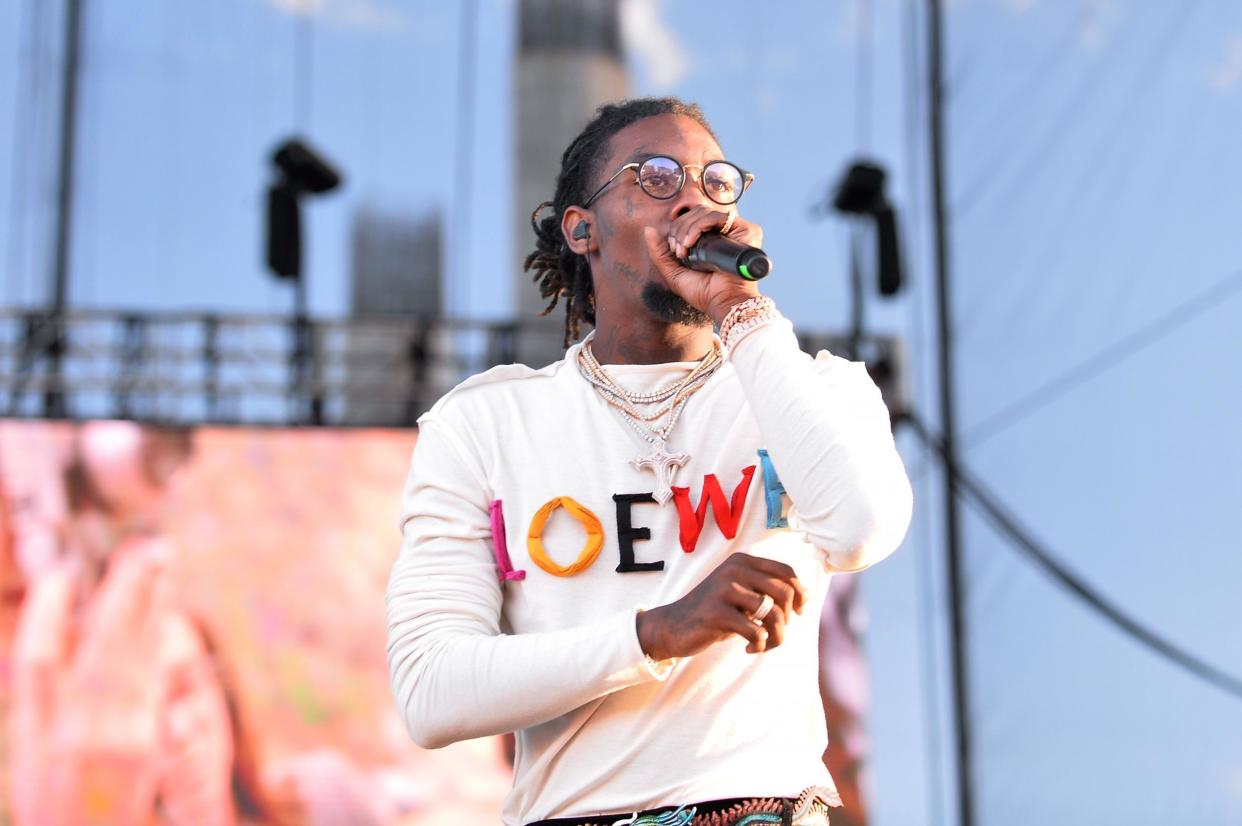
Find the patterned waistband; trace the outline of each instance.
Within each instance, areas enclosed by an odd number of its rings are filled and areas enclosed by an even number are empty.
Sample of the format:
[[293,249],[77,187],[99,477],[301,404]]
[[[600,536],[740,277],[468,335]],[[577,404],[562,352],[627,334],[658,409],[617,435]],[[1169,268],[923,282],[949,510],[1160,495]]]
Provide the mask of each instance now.
[[828,808],[841,805],[840,797],[834,789],[814,786],[806,789],[796,798],[737,798],[666,807],[624,814],[605,814],[574,818],[562,818],[537,821],[526,826],[758,826],[765,824],[784,826],[829,826]]

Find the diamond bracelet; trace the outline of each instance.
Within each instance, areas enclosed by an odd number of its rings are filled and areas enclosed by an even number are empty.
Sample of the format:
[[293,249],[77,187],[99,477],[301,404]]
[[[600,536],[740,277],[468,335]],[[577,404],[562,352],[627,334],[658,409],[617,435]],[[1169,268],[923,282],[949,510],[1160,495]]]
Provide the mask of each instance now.
[[733,349],[749,333],[781,317],[773,300],[766,296],[757,296],[739,303],[731,308],[721,324],[719,335],[726,348]]

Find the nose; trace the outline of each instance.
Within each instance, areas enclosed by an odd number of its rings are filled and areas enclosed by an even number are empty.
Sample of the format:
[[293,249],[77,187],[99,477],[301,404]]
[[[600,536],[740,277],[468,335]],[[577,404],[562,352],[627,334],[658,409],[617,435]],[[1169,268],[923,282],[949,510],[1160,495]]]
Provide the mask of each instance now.
[[705,205],[711,208],[719,208],[718,204],[708,198],[702,184],[702,170],[695,167],[685,168],[686,179],[677,195],[670,202],[671,215],[674,219],[690,211],[691,208],[697,205]]

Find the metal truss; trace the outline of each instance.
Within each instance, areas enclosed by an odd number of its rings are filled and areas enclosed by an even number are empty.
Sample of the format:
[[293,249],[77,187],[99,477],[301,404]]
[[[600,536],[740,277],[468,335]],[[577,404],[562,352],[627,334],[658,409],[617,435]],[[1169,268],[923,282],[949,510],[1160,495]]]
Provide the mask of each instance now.
[[[282,316],[80,310],[56,318],[45,310],[0,308],[0,415],[14,418],[129,419],[163,424],[300,425],[406,427],[465,376],[516,360],[519,335],[560,335],[545,324],[433,318],[357,318],[298,322]],[[804,351],[825,350],[864,358],[891,405],[904,409],[902,356],[899,339],[880,336],[852,340],[842,336],[799,333]],[[59,371],[52,368],[53,355],[58,356]]]

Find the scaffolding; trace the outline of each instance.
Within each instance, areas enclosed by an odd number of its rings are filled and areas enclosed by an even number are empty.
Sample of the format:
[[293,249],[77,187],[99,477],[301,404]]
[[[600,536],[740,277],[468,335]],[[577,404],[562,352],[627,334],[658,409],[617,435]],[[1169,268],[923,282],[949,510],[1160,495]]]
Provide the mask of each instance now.
[[[289,316],[98,310],[75,310],[59,316],[44,309],[0,309],[0,415],[12,418],[127,419],[161,424],[294,425],[408,427],[444,393],[471,374],[514,361],[521,323],[433,318],[290,320]],[[853,338],[826,334],[799,333],[802,349],[812,353],[821,349],[864,358],[895,414],[905,408],[899,340],[885,336]]]

